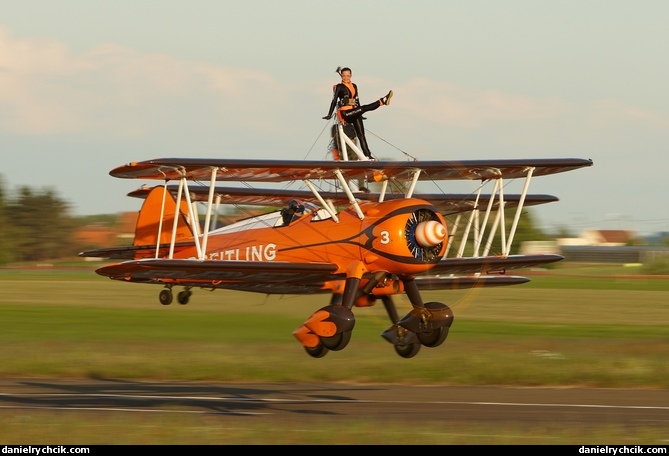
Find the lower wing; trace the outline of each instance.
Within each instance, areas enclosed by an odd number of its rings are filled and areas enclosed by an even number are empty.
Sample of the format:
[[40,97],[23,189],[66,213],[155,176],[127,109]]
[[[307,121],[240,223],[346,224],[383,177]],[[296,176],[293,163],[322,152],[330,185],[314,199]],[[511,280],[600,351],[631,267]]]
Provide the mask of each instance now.
[[272,294],[303,294],[327,292],[326,282],[345,279],[344,274],[334,274],[338,266],[329,263],[258,262],[214,260],[199,261],[192,259],[140,259],[102,267],[96,270],[98,274],[112,279],[140,283],[150,283],[208,288],[221,288],[260,292]]
[[474,257],[446,258],[441,260],[429,271],[429,275],[450,274],[503,274],[508,270],[520,269],[524,268],[541,266],[563,260],[564,256],[553,254],[536,254],[534,255],[520,255],[498,256]]

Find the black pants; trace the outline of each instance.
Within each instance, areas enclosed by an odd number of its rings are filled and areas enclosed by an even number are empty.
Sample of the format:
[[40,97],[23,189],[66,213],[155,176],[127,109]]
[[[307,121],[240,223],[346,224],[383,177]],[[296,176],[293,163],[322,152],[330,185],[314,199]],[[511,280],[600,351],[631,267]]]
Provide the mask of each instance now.
[[341,117],[344,121],[353,125],[362,150],[365,156],[369,158],[373,158],[368,146],[366,139],[362,115],[366,112],[376,110],[381,106],[381,102],[377,100],[376,102],[358,107],[350,110],[340,110]]

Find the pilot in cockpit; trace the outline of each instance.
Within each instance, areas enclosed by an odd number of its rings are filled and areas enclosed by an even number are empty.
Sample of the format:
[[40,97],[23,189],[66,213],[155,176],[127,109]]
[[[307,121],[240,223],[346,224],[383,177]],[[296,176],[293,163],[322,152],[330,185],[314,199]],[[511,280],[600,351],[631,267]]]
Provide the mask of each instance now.
[[303,204],[299,200],[293,199],[288,202],[288,207],[281,210],[281,214],[283,221],[284,226],[288,225],[294,220],[300,217],[304,214],[305,208]]

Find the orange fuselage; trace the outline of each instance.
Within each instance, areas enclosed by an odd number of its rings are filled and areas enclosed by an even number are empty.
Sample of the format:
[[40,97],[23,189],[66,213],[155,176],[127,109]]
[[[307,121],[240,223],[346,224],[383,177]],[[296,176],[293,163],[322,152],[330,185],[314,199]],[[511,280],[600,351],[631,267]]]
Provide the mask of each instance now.
[[[297,262],[326,262],[336,264],[339,272],[356,275],[356,271],[363,272],[389,271],[395,274],[412,275],[426,272],[443,256],[446,242],[437,247],[439,253],[418,259],[407,241],[410,219],[416,210],[425,209],[433,211],[441,224],[445,227],[444,219],[431,204],[419,199],[404,199],[377,203],[367,202],[359,203],[365,218],[360,219],[352,207],[338,213],[339,223],[330,218],[316,221],[313,213],[308,213],[286,226],[270,226],[227,233],[212,232],[209,237],[204,258],[210,260],[276,261]],[[175,252],[174,258],[197,258],[197,250],[193,247]]]

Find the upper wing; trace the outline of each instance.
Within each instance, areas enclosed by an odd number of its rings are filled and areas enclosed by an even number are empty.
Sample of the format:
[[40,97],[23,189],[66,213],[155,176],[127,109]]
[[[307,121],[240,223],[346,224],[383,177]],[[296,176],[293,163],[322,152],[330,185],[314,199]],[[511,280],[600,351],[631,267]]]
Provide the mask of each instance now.
[[593,165],[592,160],[571,158],[553,159],[531,159],[424,161],[309,161],[277,160],[163,158],[137,162],[133,162],[113,169],[109,174],[114,177],[134,179],[173,180],[184,178],[191,180],[211,180],[213,170],[217,181],[239,181],[280,182],[311,179],[336,179],[339,172],[346,179],[364,179],[380,181],[386,179],[408,180],[413,178],[416,170],[421,170],[418,180],[483,180],[499,178],[517,178],[527,176],[528,170],[532,169],[534,177],[564,172]]
[[[279,207],[286,206],[291,199],[298,199],[304,202],[318,203],[317,199],[312,192],[303,190],[277,189],[258,189],[227,187],[217,187],[213,188],[215,197],[220,197],[220,202],[224,204],[268,206]],[[477,203],[475,194],[417,194],[413,196],[428,201],[445,215],[473,210],[476,203],[481,207],[486,208],[490,199],[490,195],[481,195]],[[524,206],[531,206],[558,201],[558,197],[542,194],[535,194],[525,196]],[[350,203],[347,196],[344,192],[323,192],[318,193],[326,200],[331,200],[336,205],[346,205]],[[193,201],[206,201],[209,194],[209,187],[189,187],[189,192]],[[521,199],[521,194],[504,195],[505,207],[510,208],[517,207]],[[360,193],[353,194],[357,199],[367,201],[379,201],[380,195],[376,193]],[[148,187],[143,187],[128,193],[129,197],[145,198],[152,188]],[[393,193],[385,195],[385,200],[389,200],[405,198],[403,194]],[[168,190],[176,195],[179,186],[169,184]],[[499,207],[499,199],[495,198],[493,204],[493,211]]]

